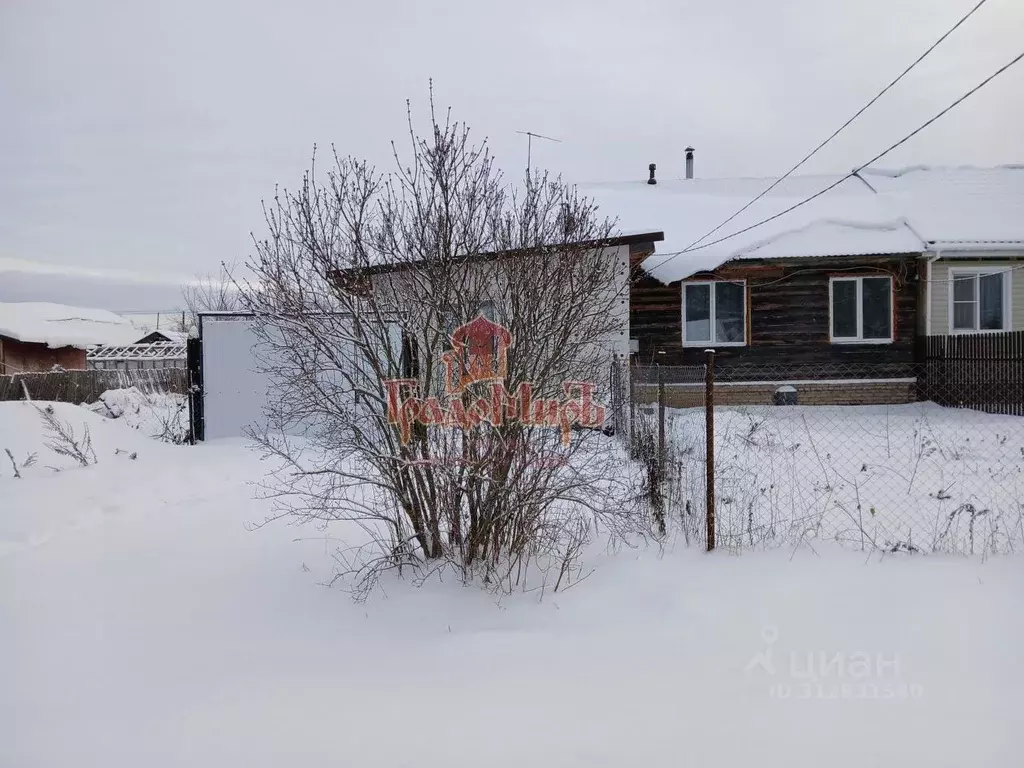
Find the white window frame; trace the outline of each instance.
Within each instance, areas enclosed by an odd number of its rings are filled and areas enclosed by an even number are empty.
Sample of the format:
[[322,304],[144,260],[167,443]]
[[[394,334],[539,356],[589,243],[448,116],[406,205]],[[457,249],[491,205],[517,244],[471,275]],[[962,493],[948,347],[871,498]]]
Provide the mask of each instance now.
[[[947,299],[947,323],[949,335],[984,334],[1003,333],[1012,330],[1012,273],[1009,269],[1001,268],[971,267],[949,267],[947,275],[948,282]],[[980,299],[980,277],[1000,273],[1003,278],[1002,282],[1003,296],[1003,308],[1002,327],[998,329],[980,329],[981,304]],[[974,329],[954,329],[954,282],[959,277],[975,277],[975,298]]]
[[[829,308],[828,327],[830,344],[890,344],[894,342],[895,326],[895,297],[893,289],[893,281],[891,275],[871,274],[854,276],[836,276],[830,277],[829,286]],[[890,307],[890,333],[888,338],[863,338],[863,280],[867,279],[886,279],[889,283]],[[853,337],[834,337],[834,286],[835,282],[856,282],[856,325],[857,335]]]
[[[682,300],[681,320],[683,347],[741,347],[747,345],[747,289],[746,280],[702,280],[700,281],[684,281],[681,288]],[[714,339],[716,310],[716,291],[714,287],[718,283],[728,283],[742,286],[743,292],[743,341],[735,342],[719,342]],[[703,285],[711,286],[709,290],[710,299],[709,304],[709,321],[712,339],[708,340],[687,340],[686,335],[686,287],[691,286],[700,286]]]

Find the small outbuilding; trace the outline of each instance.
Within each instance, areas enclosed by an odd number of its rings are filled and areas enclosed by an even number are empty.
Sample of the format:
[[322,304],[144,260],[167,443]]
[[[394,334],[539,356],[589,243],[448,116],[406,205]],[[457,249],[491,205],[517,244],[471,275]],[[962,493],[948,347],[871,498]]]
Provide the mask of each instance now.
[[87,368],[87,347],[106,344],[129,344],[137,338],[138,332],[127,319],[107,310],[81,308],[43,302],[23,302],[19,303],[0,303],[0,374],[11,374],[48,371],[57,366],[70,370],[83,370]]

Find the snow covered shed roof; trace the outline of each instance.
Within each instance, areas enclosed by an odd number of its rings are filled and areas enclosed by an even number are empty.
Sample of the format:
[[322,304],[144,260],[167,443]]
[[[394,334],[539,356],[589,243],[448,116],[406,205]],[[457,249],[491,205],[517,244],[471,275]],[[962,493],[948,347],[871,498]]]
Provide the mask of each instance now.
[[44,302],[25,302],[21,303],[0,303],[0,335],[23,342],[41,343],[53,348],[69,346],[83,348],[99,344],[124,344],[133,342],[139,333],[128,320],[106,310],[80,308]]
[[[985,250],[978,243],[995,240],[1000,247],[1024,242],[1024,166],[1005,166],[997,168],[912,168],[899,171],[865,170],[859,176],[825,175],[793,176],[785,179],[758,201],[684,254],[699,239],[734,214],[777,180],[772,178],[669,179],[650,186],[646,181],[584,185],[580,190],[597,201],[603,214],[616,218],[623,229],[660,228],[665,232],[664,244],[644,263],[653,276],[667,284],[734,259],[749,259],[916,253],[959,242],[969,250]],[[828,188],[827,192],[805,203],[808,198]]]

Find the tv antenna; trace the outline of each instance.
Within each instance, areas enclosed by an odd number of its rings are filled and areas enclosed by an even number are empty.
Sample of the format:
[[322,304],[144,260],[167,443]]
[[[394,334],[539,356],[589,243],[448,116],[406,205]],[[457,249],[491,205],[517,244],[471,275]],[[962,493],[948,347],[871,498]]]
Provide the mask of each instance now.
[[557,143],[562,143],[560,139],[555,138],[539,134],[529,131],[515,131],[519,134],[528,136],[528,151],[527,174],[530,172],[532,155],[532,139],[535,138],[541,139]]

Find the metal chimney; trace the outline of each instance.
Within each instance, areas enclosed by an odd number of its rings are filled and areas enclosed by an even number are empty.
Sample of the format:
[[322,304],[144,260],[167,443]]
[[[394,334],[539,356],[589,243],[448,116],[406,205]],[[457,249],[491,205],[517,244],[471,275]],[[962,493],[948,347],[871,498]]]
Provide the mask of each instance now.
[[693,179],[694,155],[694,149],[692,146],[688,146],[685,151],[685,179]]
[[649,178],[647,182],[650,186],[658,183],[655,177],[656,165],[654,162],[649,165]]

